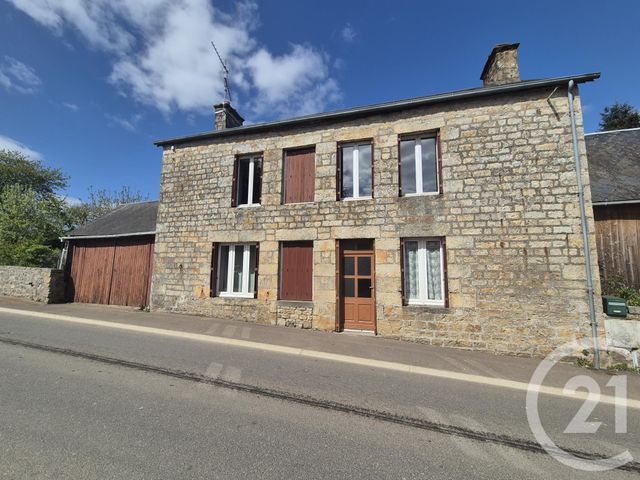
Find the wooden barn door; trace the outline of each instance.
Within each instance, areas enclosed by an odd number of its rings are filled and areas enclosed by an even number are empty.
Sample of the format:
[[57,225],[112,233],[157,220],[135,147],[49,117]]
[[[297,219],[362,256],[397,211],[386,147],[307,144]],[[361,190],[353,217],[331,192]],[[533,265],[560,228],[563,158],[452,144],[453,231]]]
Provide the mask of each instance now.
[[113,239],[75,240],[72,249],[68,289],[68,296],[76,302],[146,307],[149,303],[150,286],[153,263],[154,242],[152,237],[141,236]]
[[113,267],[113,260],[115,249],[115,242],[111,239],[76,241],[73,247],[71,262],[70,282],[69,286],[74,302],[108,304],[109,300]]
[[150,268],[151,264],[152,244],[144,237],[130,237],[117,240],[114,255],[109,304],[131,306],[146,306],[148,302],[148,286],[151,274]]

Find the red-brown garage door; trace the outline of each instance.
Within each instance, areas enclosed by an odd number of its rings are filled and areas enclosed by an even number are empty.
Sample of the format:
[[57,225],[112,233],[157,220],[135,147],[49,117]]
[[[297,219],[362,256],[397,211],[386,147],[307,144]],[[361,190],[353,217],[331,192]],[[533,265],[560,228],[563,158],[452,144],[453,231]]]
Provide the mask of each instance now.
[[150,287],[153,264],[154,236],[136,236],[105,239],[71,240],[71,259],[69,271],[68,297],[76,302],[146,307],[149,302]]

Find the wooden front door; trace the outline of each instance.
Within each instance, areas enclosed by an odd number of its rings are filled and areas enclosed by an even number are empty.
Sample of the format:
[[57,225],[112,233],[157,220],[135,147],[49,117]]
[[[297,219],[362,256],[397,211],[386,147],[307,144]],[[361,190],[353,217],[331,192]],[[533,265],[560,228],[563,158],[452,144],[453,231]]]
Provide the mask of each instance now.
[[341,282],[340,288],[341,300],[342,328],[349,330],[362,330],[375,332],[375,318],[374,255],[373,248],[367,249],[349,249],[350,245],[346,245],[346,248],[342,251],[340,272]]

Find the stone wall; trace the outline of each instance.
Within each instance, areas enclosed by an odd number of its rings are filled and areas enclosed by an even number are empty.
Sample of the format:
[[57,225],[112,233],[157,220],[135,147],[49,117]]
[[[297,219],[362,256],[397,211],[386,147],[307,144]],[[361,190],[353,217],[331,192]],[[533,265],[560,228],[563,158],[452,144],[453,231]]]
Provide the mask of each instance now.
[[20,267],[16,266],[0,266],[0,295],[6,296],[26,298],[30,300],[47,303],[60,303],[65,301],[65,291],[64,272],[59,270],[44,268]]
[[[291,310],[278,300],[278,244],[286,240],[314,240],[313,314],[311,325],[313,329],[334,330],[336,323],[336,296],[335,285],[336,239],[365,238],[375,239],[377,334],[433,344],[517,354],[540,355],[569,340],[590,334],[581,229],[566,90],[550,88],[440,104],[405,111],[271,133],[245,134],[168,147],[164,150],[151,308],[219,316],[271,324],[305,324],[305,312],[297,322],[290,319]],[[446,236],[449,307],[403,306],[401,301],[400,238]],[[433,130],[441,132],[443,195],[398,197],[398,135]],[[212,242],[239,242],[259,242],[260,251],[257,299],[209,298]],[[374,199],[336,202],[337,142],[369,138],[373,141],[374,175]],[[316,148],[315,203],[281,205],[283,149],[310,145]],[[235,155],[262,152],[264,167],[261,207],[231,209],[232,173]],[[586,199],[590,206],[589,176],[587,171],[580,102],[576,102]],[[597,265],[591,208],[588,207],[593,265]],[[598,270],[593,272],[599,297]]]

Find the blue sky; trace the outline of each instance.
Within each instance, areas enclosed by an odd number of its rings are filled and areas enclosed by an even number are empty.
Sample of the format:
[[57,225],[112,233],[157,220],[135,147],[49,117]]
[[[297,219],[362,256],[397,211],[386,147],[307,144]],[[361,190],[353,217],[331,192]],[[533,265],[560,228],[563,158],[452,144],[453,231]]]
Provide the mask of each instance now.
[[125,185],[157,199],[162,152],[152,144],[157,139],[210,130],[213,122],[211,106],[223,98],[221,71],[208,42],[213,39],[231,67],[234,104],[249,123],[479,86],[479,75],[493,44],[520,41],[520,77],[528,79],[601,71],[602,78],[581,88],[586,130],[597,131],[600,111],[614,101],[626,101],[640,108],[640,38],[638,34],[640,2],[596,1],[564,2],[391,1],[369,2],[323,1],[213,2],[206,0],[0,0],[0,147],[19,148],[70,175],[69,197],[85,198],[88,187],[114,189]]

